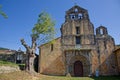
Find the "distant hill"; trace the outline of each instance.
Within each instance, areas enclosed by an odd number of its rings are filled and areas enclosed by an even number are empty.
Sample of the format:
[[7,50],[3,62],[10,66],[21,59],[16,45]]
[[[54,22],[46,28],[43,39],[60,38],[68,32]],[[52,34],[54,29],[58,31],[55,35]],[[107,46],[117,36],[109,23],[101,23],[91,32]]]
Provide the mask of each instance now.
[[120,44],[119,44],[115,46],[120,46]]
[[0,50],[10,50],[8,48],[4,48],[0,47]]
[[0,47],[0,54],[11,54],[15,53],[15,50],[7,49],[9,48],[4,48]]

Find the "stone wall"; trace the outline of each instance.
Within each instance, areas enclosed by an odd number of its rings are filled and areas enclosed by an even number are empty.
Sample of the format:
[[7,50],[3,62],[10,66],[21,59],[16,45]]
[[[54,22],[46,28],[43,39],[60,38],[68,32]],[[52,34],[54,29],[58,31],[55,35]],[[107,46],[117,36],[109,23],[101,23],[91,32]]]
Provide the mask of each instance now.
[[96,39],[98,47],[98,51],[99,61],[99,67],[100,75],[117,75],[118,74],[117,71],[117,67],[115,54],[113,52],[115,48],[115,45],[114,40],[109,34],[108,36],[107,28],[103,27],[105,26],[101,26],[97,28],[96,31]]
[[43,45],[45,46],[40,46],[40,50],[39,63],[39,72],[43,74],[56,75],[65,75],[65,68],[62,56],[61,45],[60,41],[61,39],[62,38],[57,38],[53,43],[48,43]]
[[[40,46],[39,67],[39,72],[44,74],[59,75],[63,75],[68,74],[70,73],[73,77],[74,75],[73,66],[76,60],[80,61],[83,65],[83,75],[86,76],[90,74],[91,76],[91,74],[95,75],[95,72],[98,71],[100,75],[117,75],[117,63],[115,54],[112,52],[115,50],[115,46],[114,39],[109,35],[106,27],[102,26],[98,27],[96,30],[96,35],[94,32],[94,27],[89,18],[89,16],[87,10],[76,5],[69,9],[70,10],[66,11],[65,20],[61,27],[61,38],[59,38],[55,39],[55,43],[51,44],[52,43],[47,43],[43,45]],[[116,53],[117,57],[119,58],[119,53]],[[119,62],[119,59],[118,60]],[[70,63],[71,62],[73,63]],[[87,62],[89,63],[86,63]],[[119,63],[118,64],[119,66]]]
[[99,66],[98,54],[96,49],[92,49],[90,53],[90,59],[91,71],[91,75],[95,75],[96,70],[98,70]]
[[8,73],[16,71],[20,71],[19,66],[13,66],[15,67],[7,66],[0,66],[0,74],[4,73]]
[[118,49],[114,51],[117,59],[117,63],[119,75],[120,75],[120,48],[118,48]]
[[90,55],[90,51],[88,50],[82,50],[84,51],[76,50],[70,50],[65,52],[65,56],[66,60],[65,59],[66,63],[65,61],[66,65],[66,71],[68,74],[69,72],[71,76],[75,76],[74,71],[74,64],[76,61],[80,61],[82,63],[83,67],[83,76],[88,76],[90,73],[90,61],[89,57]]

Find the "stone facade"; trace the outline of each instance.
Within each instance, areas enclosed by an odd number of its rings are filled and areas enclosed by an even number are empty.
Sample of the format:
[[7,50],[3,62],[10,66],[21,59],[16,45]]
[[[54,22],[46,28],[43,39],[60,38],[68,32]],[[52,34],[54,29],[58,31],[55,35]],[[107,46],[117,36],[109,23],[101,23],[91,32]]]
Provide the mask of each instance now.
[[114,51],[116,55],[117,60],[117,64],[119,73],[120,76],[120,47],[118,48]]
[[65,75],[65,68],[63,59],[62,54],[61,48],[61,44],[60,41],[61,43],[61,38],[57,38],[56,40],[55,38],[54,44],[52,43],[48,43],[40,46],[40,50],[39,61],[39,72],[43,74],[56,75]]
[[108,34],[107,29],[107,28],[103,26],[98,27],[96,30],[96,35],[94,32],[94,27],[89,18],[89,15],[87,10],[75,5],[67,11],[66,10],[65,21],[62,25],[60,31],[61,29],[61,37],[55,40],[55,42],[51,44],[52,43],[48,43],[40,46],[39,67],[39,72],[44,74],[57,75],[65,75],[69,74],[72,76],[82,76],[95,75],[95,72],[98,71],[100,75],[118,75],[115,54],[113,53],[115,46],[114,39]]
[[108,36],[107,28],[106,28],[102,26],[100,28],[99,26],[96,30],[96,41],[98,45],[98,49],[99,55],[98,53],[99,65],[100,63],[99,67],[100,71],[99,69],[101,75],[116,75],[117,74],[117,70],[116,59],[115,54],[113,52],[115,49],[115,45],[114,40],[109,34]]

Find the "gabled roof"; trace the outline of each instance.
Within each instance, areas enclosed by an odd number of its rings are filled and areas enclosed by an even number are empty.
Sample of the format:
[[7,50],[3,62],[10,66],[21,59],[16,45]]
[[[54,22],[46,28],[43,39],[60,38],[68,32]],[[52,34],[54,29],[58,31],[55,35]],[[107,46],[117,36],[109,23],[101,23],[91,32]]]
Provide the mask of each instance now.
[[77,5],[74,6],[67,11],[66,12],[67,14],[74,13],[75,13],[75,9],[79,10],[78,11],[78,13],[82,13],[87,12],[87,10]]
[[105,28],[106,30],[106,27],[101,25],[97,28]]

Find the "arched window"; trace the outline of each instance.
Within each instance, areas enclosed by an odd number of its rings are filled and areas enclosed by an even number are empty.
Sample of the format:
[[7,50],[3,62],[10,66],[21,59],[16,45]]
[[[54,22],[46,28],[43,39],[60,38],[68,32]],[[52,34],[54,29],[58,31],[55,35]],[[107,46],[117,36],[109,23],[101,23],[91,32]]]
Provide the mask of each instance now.
[[78,19],[81,19],[82,18],[82,14],[79,13],[78,15]]
[[103,35],[103,29],[101,27],[100,32],[100,34]]
[[70,14],[70,19],[75,19],[75,14]]
[[75,12],[78,12],[78,10],[79,9],[75,8]]

